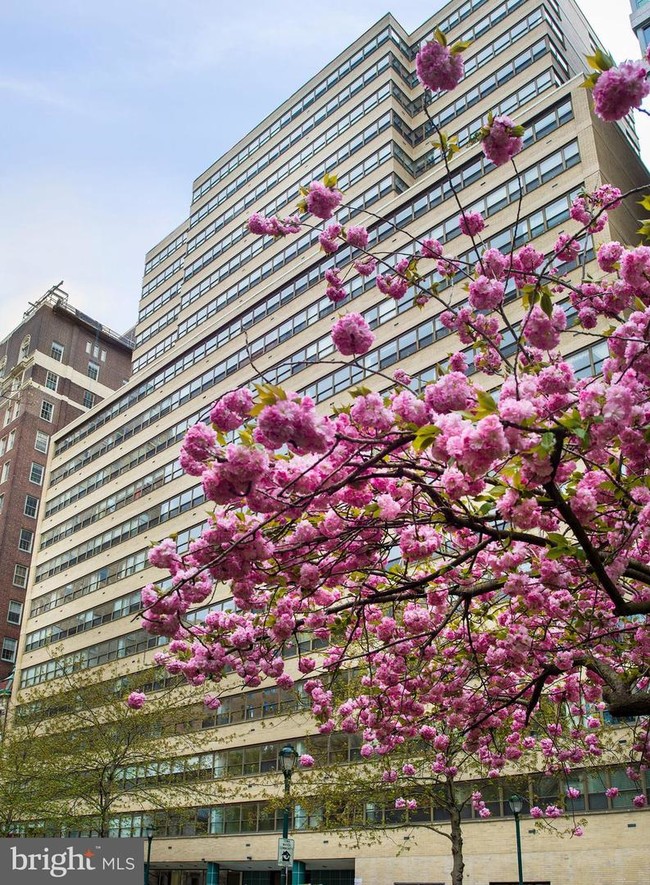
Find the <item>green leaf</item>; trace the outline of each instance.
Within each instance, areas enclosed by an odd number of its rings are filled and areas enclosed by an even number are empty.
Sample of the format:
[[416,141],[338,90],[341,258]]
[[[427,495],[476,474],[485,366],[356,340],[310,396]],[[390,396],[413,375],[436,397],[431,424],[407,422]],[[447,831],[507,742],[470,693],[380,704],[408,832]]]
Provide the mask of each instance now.
[[585,76],[584,82],[580,84],[581,88],[589,89],[593,89],[597,81],[600,76],[600,73],[593,73]]
[[416,434],[412,446],[417,451],[421,451],[432,445],[439,434],[440,430],[436,425],[428,424],[419,428]]
[[445,34],[437,27],[434,33],[435,40],[442,46],[447,46],[447,42]]
[[646,194],[643,198],[642,200],[638,201],[641,206],[645,209],[650,210],[650,194]]
[[352,397],[366,396],[372,392],[370,388],[369,388],[364,385],[358,385],[357,387],[351,388],[349,392]]
[[541,298],[540,303],[541,308],[548,317],[552,317],[553,307],[551,297],[549,292],[545,289],[542,294]]
[[497,404],[492,395],[487,392],[480,389],[475,389],[476,394],[479,406],[479,411],[484,414],[491,414],[498,411]]
[[570,554],[570,548],[565,546],[563,547],[553,547],[547,550],[545,554],[547,559],[555,560],[563,557]]
[[532,306],[538,301],[539,295],[537,286],[533,284],[526,284],[521,288],[523,305],[526,309]]
[[586,60],[590,66],[597,71],[602,72],[611,68],[616,64],[610,54],[597,47],[594,54],[590,56],[586,56]]
[[337,186],[338,178],[336,174],[326,173],[323,179],[323,184],[328,188],[334,188]]
[[450,55],[455,55],[460,54],[471,45],[472,41],[458,41],[453,44],[450,50]]
[[540,445],[544,451],[549,452],[553,450],[555,446],[555,435],[551,432],[547,432],[542,435]]

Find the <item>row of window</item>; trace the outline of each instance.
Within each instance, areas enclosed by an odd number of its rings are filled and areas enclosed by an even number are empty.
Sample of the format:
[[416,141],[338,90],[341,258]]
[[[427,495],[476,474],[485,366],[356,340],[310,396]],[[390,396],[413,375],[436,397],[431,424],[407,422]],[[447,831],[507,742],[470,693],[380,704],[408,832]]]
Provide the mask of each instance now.
[[[480,212],[484,217],[488,217],[519,198],[522,191],[526,194],[579,161],[578,145],[575,141],[556,151],[539,163],[530,167],[521,174],[478,200],[467,210]],[[273,383],[278,384],[302,370],[307,364],[319,361],[330,355],[334,349],[330,335],[326,334],[293,354],[279,365],[265,370],[265,377]],[[240,349],[213,368],[217,375],[222,374],[227,370],[233,372],[250,361],[251,355],[261,352],[260,341],[270,348],[276,347],[283,329],[288,338],[292,324],[288,321],[251,345]],[[459,190],[481,176],[487,163],[484,157],[480,157],[454,174],[453,178],[429,193],[430,202],[426,209],[432,209],[431,198],[440,203],[452,196],[452,188]],[[438,225],[430,234],[444,243],[460,235],[457,214]],[[394,223],[400,227],[413,220],[413,207],[408,207],[395,216]],[[428,320],[421,326],[427,329],[428,344],[433,340],[428,327],[433,326],[433,320]],[[409,346],[415,350],[415,329],[405,333],[414,340]],[[558,119],[555,112],[553,118]]]
[[[209,781],[225,778],[252,776],[280,770],[280,752],[286,742],[280,741],[264,744],[180,757],[147,765],[133,766],[118,769],[116,776],[128,789],[141,785],[159,785],[182,782]],[[293,743],[298,754],[307,753],[307,746],[320,765],[343,764],[360,760],[361,735],[333,734],[316,736],[307,740],[299,740]]]
[[141,593],[137,590],[119,598],[98,604],[95,607],[32,632],[27,635],[25,650],[30,651],[54,642],[58,642],[68,637],[131,615],[142,610]]
[[135,344],[136,348],[140,347],[159,332],[175,321],[180,311],[180,305],[176,304],[149,326],[142,330],[136,337]]
[[[329,165],[329,169],[338,167],[340,162],[360,150],[391,125],[391,117],[389,113],[374,121],[339,150]],[[247,225],[244,225],[219,241],[210,249],[185,268],[184,281],[188,280],[234,244],[243,239],[248,233]],[[260,237],[254,239],[251,245],[215,272],[222,278],[226,276],[228,270],[232,271],[260,252],[274,244],[273,239]],[[369,110],[387,98],[390,93],[389,87],[387,86],[366,101]],[[297,162],[294,167],[292,163],[287,164],[277,172],[278,179],[288,175],[302,163]],[[193,297],[182,297],[182,306],[185,307],[193,301]],[[341,187],[350,187],[351,181],[341,181]],[[367,116],[365,111],[358,116]],[[324,141],[323,147],[329,142]]]
[[[108,586],[146,569],[148,565],[147,555],[149,547],[138,551],[104,565],[89,573],[33,599],[31,605],[30,618]],[[200,536],[204,523],[201,522],[178,533],[177,540],[177,549],[181,554],[187,550],[191,541]]]
[[167,521],[182,513],[195,508],[205,501],[205,497],[201,486],[186,490],[153,506],[147,510],[112,528],[38,565],[35,579],[37,583],[74,565],[100,554],[100,553]]
[[180,248],[183,244],[185,240],[185,233],[182,233],[145,263],[144,274],[146,275],[168,257]]
[[58,524],[53,528],[43,533],[40,540],[40,549],[45,549],[63,538],[67,537],[138,499],[159,487],[185,474],[176,460],[166,465],[161,466],[151,473],[122,488],[114,494],[99,501],[90,508],[79,512],[69,519]]
[[[263,270],[254,272],[223,292],[212,301],[180,323],[175,331],[135,360],[132,367],[134,373],[156,359],[174,345],[176,341],[217,312],[227,303],[241,296],[251,285],[255,285],[263,278],[278,269],[280,261],[288,261],[310,247],[316,239],[316,234],[311,234],[298,240],[294,239],[278,258],[264,265]],[[395,175],[385,178],[365,191],[353,200],[338,214],[342,224],[368,208],[388,193],[392,191],[399,193],[407,188]],[[378,168],[394,154],[395,146],[390,142],[368,157],[348,174],[340,178],[341,186],[354,183],[358,180],[365,179],[374,169]],[[263,250],[274,244],[271,240],[259,238],[256,249]],[[208,289],[215,285],[211,275]],[[354,144],[355,140],[341,150],[346,150]],[[198,290],[196,286],[190,293]]]
[[[29,476],[29,481],[37,485],[42,485],[44,473],[44,466],[36,462],[32,462],[30,467]],[[2,466],[0,473],[0,485],[9,479],[11,470],[11,461],[6,461]],[[4,504],[4,494],[2,497],[2,504]]]
[[193,192],[192,202],[195,202],[221,180],[229,174],[278,132],[287,125],[315,101],[323,95],[387,41],[392,40],[398,47],[402,47],[402,42],[394,30],[388,27],[370,41],[324,80],[315,87],[258,136],[250,142],[226,163],[218,169]]
[[[51,659],[23,669],[21,673],[21,688],[39,684],[79,670],[85,670],[156,648],[167,643],[167,637],[150,635],[140,629],[115,638],[103,641],[55,659]],[[323,647],[324,643],[320,640],[310,639],[300,644],[301,653],[306,653]],[[282,656],[289,657],[298,653],[296,646],[287,644]]]
[[167,642],[166,637],[148,635],[144,630],[138,630],[113,639],[104,641],[89,647],[25,669],[21,673],[21,688],[38,684],[74,672],[87,669],[155,648]]
[[[138,386],[114,401],[103,410],[97,412],[92,419],[59,441],[56,448],[56,455],[60,454],[133,405],[148,396],[160,387],[168,384],[177,374],[181,374],[191,366],[205,359],[216,348],[216,342],[212,339],[201,343],[165,367]],[[52,485],[109,449],[119,444],[143,426],[147,426],[168,411],[166,400],[160,412],[157,407],[127,423],[117,431],[90,447],[80,456],[62,464],[52,472],[51,480]],[[197,379],[187,386],[192,396],[187,395],[184,388],[173,395],[176,404],[201,393],[197,388],[202,382]],[[384,188],[390,188],[394,178],[389,178],[376,185],[368,191],[367,200],[378,200]],[[325,269],[320,266],[316,271],[318,279],[322,278]],[[293,290],[286,300],[296,296]],[[307,277],[304,277],[305,286],[301,291],[307,288]],[[326,266],[331,266],[331,259]],[[142,426],[141,421],[147,422]]]
[[159,295],[145,306],[140,307],[138,321],[142,321],[154,313],[164,305],[174,298],[179,293],[181,285],[179,280],[170,287]]
[[[102,486],[180,441],[189,427],[208,416],[196,412],[162,431],[98,471],[47,502],[45,513],[46,517],[58,512],[76,501],[81,499],[97,488]],[[134,488],[134,498],[137,491],[139,482],[145,482],[147,478],[143,477],[132,484]]]
[[[193,807],[153,813],[131,812],[116,815],[109,823],[109,836],[143,838],[147,828],[153,826],[159,838],[282,832],[284,810],[273,803],[258,801],[216,806]],[[335,807],[322,808],[291,803],[289,828],[292,832],[318,828],[339,830],[343,827],[376,827],[414,825],[435,825],[449,820],[449,814],[426,789],[414,787],[407,797],[417,800],[417,809],[395,809],[394,801],[370,802],[362,796],[351,795]],[[514,793],[523,796],[525,803],[523,817],[527,820],[527,810],[534,805],[545,806],[551,804],[566,806],[570,813],[571,800],[566,800],[567,783],[562,777],[530,776],[494,781],[475,781],[457,784],[458,793],[465,805],[462,815],[464,819],[483,820],[469,801],[473,790],[481,791],[492,818],[512,818],[513,814],[508,799]],[[587,810],[594,812],[605,811],[634,810],[631,800],[634,795],[648,795],[643,776],[639,783],[631,781],[623,768],[614,767],[597,771],[587,770],[575,773],[574,780],[581,790]],[[96,834],[89,818],[88,829],[73,832],[75,836],[90,836]],[[26,835],[44,831],[42,823],[24,831]],[[606,791],[614,786],[620,791],[615,798],[607,798]],[[60,836],[60,828],[51,831]]]
[[[465,59],[465,71],[467,76],[485,65],[487,61],[495,57],[538,25],[544,18],[542,11],[537,9],[474,56]],[[196,213],[190,217],[190,228],[197,224],[220,204],[226,200],[267,165],[274,157],[283,155],[279,148],[275,148],[216,195]],[[344,117],[341,121],[309,145],[298,155],[294,157],[279,170],[268,178],[264,185],[265,189],[269,189],[297,168],[325,144],[350,126],[350,122]],[[360,118],[360,107],[356,109],[357,115],[356,119]]]
[[[179,370],[184,371],[189,364],[188,358],[194,362],[196,354],[189,354],[167,367],[160,373],[113,404],[113,406],[95,416],[94,420],[81,427],[60,442],[57,447],[57,455],[141,398],[149,394],[160,384],[168,382]],[[352,259],[352,250],[342,248],[336,255],[324,260],[306,274],[296,279],[285,290],[288,301],[321,279],[327,267],[341,266]],[[81,464],[76,460],[63,465],[53,472],[52,484],[62,477],[66,470],[75,469]],[[392,235],[393,229],[390,220],[378,227],[374,233],[374,243],[380,241],[383,233]],[[418,197],[414,202],[418,212],[424,212],[428,207],[429,195],[425,194]],[[437,205],[443,198],[442,186],[438,184],[436,196],[431,205]],[[232,288],[233,297],[241,295],[240,282]],[[90,449],[88,455],[94,450],[105,449],[103,441]],[[207,355],[202,344],[197,349],[201,359]],[[229,299],[229,291],[216,300],[226,303]],[[408,204],[399,214],[409,215]],[[210,285],[208,277],[198,288]],[[115,435],[120,441],[124,438],[119,432]],[[257,274],[261,275],[261,270],[257,270]]]
[[183,266],[183,257],[180,257],[162,271],[155,277],[143,286],[141,296],[142,299],[152,292],[165,282]]

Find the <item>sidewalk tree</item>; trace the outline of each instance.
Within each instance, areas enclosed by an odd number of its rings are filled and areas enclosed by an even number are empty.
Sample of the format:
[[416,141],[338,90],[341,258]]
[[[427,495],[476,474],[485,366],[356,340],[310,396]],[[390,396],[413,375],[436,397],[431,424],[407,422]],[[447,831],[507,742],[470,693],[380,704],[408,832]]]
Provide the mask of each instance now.
[[[93,681],[82,671],[62,673],[54,691],[49,687],[32,689],[17,696],[17,715],[2,748],[3,771],[0,775],[0,789],[7,793],[3,809],[7,819],[5,828],[29,832],[45,828],[46,832],[88,832],[105,838],[111,831],[111,821],[119,812],[146,807],[153,816],[157,810],[176,808],[193,794],[192,776],[187,766],[174,766],[174,758],[184,755],[193,745],[186,732],[188,709],[183,693],[165,688],[159,672],[150,668],[131,677],[104,672],[102,681]],[[124,698],[132,691],[137,697],[144,685],[156,688],[156,696],[143,712],[128,706]],[[20,783],[28,789],[15,790]]]

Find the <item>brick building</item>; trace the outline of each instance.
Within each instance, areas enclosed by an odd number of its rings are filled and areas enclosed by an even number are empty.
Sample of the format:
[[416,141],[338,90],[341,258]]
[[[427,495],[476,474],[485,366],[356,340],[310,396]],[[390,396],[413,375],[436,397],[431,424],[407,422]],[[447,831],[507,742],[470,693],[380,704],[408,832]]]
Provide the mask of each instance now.
[[69,305],[66,294],[56,285],[25,311],[22,322],[0,342],[0,680],[13,670],[22,619],[24,600],[36,532],[37,518],[44,484],[51,436],[124,383],[130,376],[131,343],[129,339],[112,331]]

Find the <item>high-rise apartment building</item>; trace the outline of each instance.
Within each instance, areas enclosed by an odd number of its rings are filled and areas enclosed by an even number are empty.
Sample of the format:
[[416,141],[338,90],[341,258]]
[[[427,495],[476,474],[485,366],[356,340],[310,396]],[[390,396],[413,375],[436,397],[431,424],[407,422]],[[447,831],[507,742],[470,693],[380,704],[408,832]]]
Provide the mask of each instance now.
[[[17,676],[18,715],[33,686],[55,685],[62,668],[89,668],[96,674],[113,661],[129,673],[140,669],[166,641],[143,632],[134,620],[141,585],[160,576],[146,564],[149,545],[174,532],[182,550],[197,535],[206,515],[202,489],[177,466],[178,445],[185,431],[224,391],[262,379],[310,394],[324,410],[362,375],[362,368],[323,363],[332,351],[329,332],[336,310],[325,296],[325,270],[352,265],[349,248],[325,256],[314,233],[277,241],[250,235],[245,220],[252,211],[290,215],[302,185],[336,170],[346,200],[338,219],[369,224],[373,247],[389,253],[411,248],[408,235],[437,237],[451,253],[463,250],[449,177],[435,148],[414,71],[415,50],[438,27],[452,40],[468,40],[464,80],[456,91],[433,98],[428,110],[462,147],[453,161],[453,184],[465,208],[483,212],[489,244],[503,248],[533,240],[549,249],[562,228],[573,229],[568,209],[575,194],[607,180],[626,190],[648,180],[629,122],[605,126],[591,116],[589,94],[581,87],[585,58],[597,41],[573,0],[453,0],[410,35],[387,14],[195,180],[188,217],[147,255],[131,381],[87,415],[82,415],[54,439]],[[200,704],[188,709],[188,729],[195,730],[195,754],[174,760],[167,769],[130,772],[128,776],[166,783],[171,778],[196,780],[196,797],[183,817],[128,808],[114,816],[113,835],[141,836],[147,824],[155,824],[152,875],[156,885],[268,885],[278,882],[277,845],[282,813],[265,807],[258,784],[275,777],[281,793],[278,753],[287,740],[300,747],[306,722],[282,715],[293,703],[271,686],[242,693],[234,681],[220,711],[206,714]],[[555,884],[603,881],[638,882],[648,815],[628,808],[624,769],[580,776],[589,825],[585,839],[565,842],[524,827],[527,882]],[[296,801],[291,823],[296,842],[293,882],[332,885],[444,882],[450,867],[447,841],[422,825],[403,831],[394,810],[366,809],[395,827],[390,839],[354,850],[336,835],[312,829],[319,821]],[[376,346],[357,364],[386,372],[396,364],[425,380],[457,345],[432,308],[423,310],[382,296],[368,279],[352,276],[349,304],[375,328]],[[465,841],[468,885],[515,882],[514,830],[503,788],[496,784],[490,794],[491,821],[467,819]],[[509,114],[526,127],[525,148],[517,159],[518,176],[510,166],[494,168],[470,139],[491,110]],[[597,372],[606,351],[601,341],[575,336],[571,358],[579,375]],[[319,736],[314,744],[323,758],[342,763],[356,761],[359,743],[352,735]],[[599,236],[630,242],[635,240],[636,204],[629,200]],[[445,823],[440,810],[420,808],[417,823]],[[551,801],[559,785],[551,778],[536,787]],[[619,799],[605,796],[607,784],[620,787]],[[365,383],[380,388],[386,382],[372,375]],[[210,605],[228,607],[226,593]],[[397,857],[396,842],[412,849]],[[303,788],[296,773],[294,797]]]
[[632,11],[630,18],[631,26],[636,34],[640,44],[642,52],[646,51],[650,45],[650,5],[647,0],[630,0]]
[[0,679],[9,675],[14,669],[30,568],[50,443],[52,435],[105,398],[130,377],[131,342],[69,305],[66,294],[57,285],[29,307],[20,324],[0,342]]

